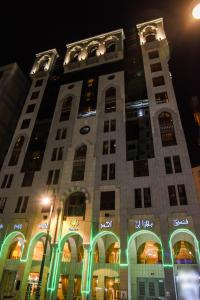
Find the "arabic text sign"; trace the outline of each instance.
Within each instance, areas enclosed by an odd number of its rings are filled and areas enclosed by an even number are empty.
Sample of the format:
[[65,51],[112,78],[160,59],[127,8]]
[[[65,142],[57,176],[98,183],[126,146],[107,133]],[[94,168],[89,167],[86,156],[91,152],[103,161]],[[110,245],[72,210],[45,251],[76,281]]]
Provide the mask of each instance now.
[[112,228],[112,222],[114,221],[106,221],[105,223],[101,223],[100,226],[101,229]]
[[143,219],[141,220],[136,220],[135,223],[135,228],[137,229],[146,228],[144,229],[148,228],[152,228],[154,225],[155,224],[151,221],[147,219]]
[[48,224],[47,223],[43,223],[39,225],[39,228],[42,229],[47,229],[48,228]]
[[21,230],[23,226],[21,225],[23,224],[14,224],[13,228],[15,229],[13,230]]
[[173,226],[176,227],[183,225],[188,225],[189,224],[189,220],[187,218],[183,219],[181,219],[181,220],[177,218],[178,219],[174,219],[173,222]]

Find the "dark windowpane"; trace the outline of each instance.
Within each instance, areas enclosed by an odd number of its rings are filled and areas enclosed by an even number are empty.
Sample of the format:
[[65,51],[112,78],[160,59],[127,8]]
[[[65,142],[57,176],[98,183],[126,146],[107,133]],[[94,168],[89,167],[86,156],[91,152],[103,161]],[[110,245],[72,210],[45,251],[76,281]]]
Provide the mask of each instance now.
[[20,136],[17,140],[14,146],[11,157],[9,162],[9,166],[13,166],[17,165],[19,158],[24,142],[25,138],[24,140],[24,136]]
[[176,206],[177,204],[177,200],[175,186],[168,186],[168,190],[169,198],[170,206]]
[[111,42],[107,44],[106,47],[106,53],[108,53],[115,52],[116,48],[116,43],[115,42]]
[[10,174],[8,180],[6,187],[9,188],[11,187],[12,182],[14,175],[12,174]]
[[105,94],[105,113],[115,112],[116,110],[116,89],[113,87],[112,87],[108,89]]
[[72,181],[80,181],[84,180],[85,166],[86,160],[87,146],[85,145],[83,145],[77,149],[74,156],[73,168],[72,175]]
[[67,134],[67,128],[63,128],[62,131],[61,139],[65,139]]
[[1,188],[5,188],[7,181],[8,177],[7,173],[4,177],[1,187]]
[[32,100],[38,98],[39,94],[39,91],[35,91],[37,92],[33,92],[30,99]]
[[61,111],[60,120],[61,121],[65,121],[69,120],[71,109],[72,102],[72,98],[70,95],[68,98],[64,100]]
[[109,121],[104,121],[104,132],[108,132],[109,130]]
[[160,62],[156,63],[150,65],[151,71],[151,72],[155,72],[163,70],[162,69],[162,67]]
[[111,140],[110,143],[110,153],[112,154],[116,152],[116,141],[115,140]]
[[107,173],[108,165],[104,164],[106,165],[102,165],[101,179],[102,180],[107,180]]
[[19,197],[18,200],[15,210],[15,213],[19,213],[20,211],[21,206],[23,199],[23,197]]
[[142,200],[141,189],[135,189],[135,208],[142,208]]
[[180,157],[178,156],[173,156],[173,160],[175,173],[179,173],[182,172],[181,164],[180,159]]
[[34,104],[30,104],[32,105],[28,105],[26,112],[27,113],[32,113],[34,110],[36,105]]
[[144,197],[144,207],[151,207],[151,197],[150,188],[145,188],[143,189]]
[[166,174],[172,174],[173,172],[171,160],[171,157],[166,157],[164,158],[165,166]]
[[56,135],[56,140],[59,140],[61,137],[61,129],[58,129]]
[[180,205],[186,205],[188,204],[187,199],[185,188],[186,187],[182,184],[183,185],[178,185],[178,189],[179,199]]
[[29,127],[31,119],[26,119],[24,120],[23,121],[21,127],[21,129],[27,129]]
[[24,175],[23,181],[22,184],[23,187],[32,186],[34,176],[34,172],[26,172]]
[[165,83],[164,77],[163,76],[160,76],[152,78],[153,84],[154,87],[164,85]]
[[54,177],[53,184],[58,184],[59,176],[60,170],[55,170]]
[[110,180],[114,180],[115,178],[115,163],[111,163],[113,164],[110,164],[109,169],[109,178]]
[[40,87],[43,83],[43,79],[40,79],[36,81],[35,87]]
[[23,205],[21,211],[21,213],[25,213],[27,208],[28,202],[29,197],[27,196],[24,197]]
[[53,170],[50,170],[48,174],[47,183],[45,184],[50,185],[52,182],[53,174]]
[[146,37],[146,41],[147,43],[156,41],[156,37],[155,34],[151,34]]
[[155,51],[152,51],[148,53],[149,59],[159,58],[157,57],[159,57],[159,53],[156,49]]
[[111,120],[111,129],[109,130],[114,131],[116,130],[116,120]]
[[115,210],[115,191],[110,191],[106,192],[101,192],[100,206],[100,210]]
[[156,93],[155,95],[156,103],[158,104],[165,103],[169,101],[167,92],[163,92],[159,93]]
[[57,161],[58,160],[62,160],[63,156],[64,147],[60,147],[58,153]]
[[0,197],[0,213],[3,213],[4,209],[7,199],[6,197],[2,197],[1,199]]
[[136,177],[149,176],[148,160],[140,160],[132,162],[134,163],[134,176]]
[[55,148],[54,147],[52,154],[51,161],[55,161],[57,156],[57,150],[59,149]]
[[76,192],[72,194],[71,194],[67,200],[66,199],[64,210],[64,216],[82,216],[84,219],[85,215],[86,205],[86,200],[85,195],[81,192]]
[[162,142],[162,146],[172,146],[177,144],[176,139],[174,128],[173,120],[171,114],[167,112],[162,112],[159,116],[159,122],[161,137]]
[[104,141],[103,144],[103,154],[108,154],[108,141]]

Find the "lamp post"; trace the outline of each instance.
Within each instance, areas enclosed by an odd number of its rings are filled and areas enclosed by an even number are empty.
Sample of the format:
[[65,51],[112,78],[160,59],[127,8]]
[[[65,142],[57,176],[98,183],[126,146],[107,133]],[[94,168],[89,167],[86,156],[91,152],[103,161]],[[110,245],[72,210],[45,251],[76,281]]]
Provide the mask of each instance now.
[[49,237],[51,222],[52,214],[55,202],[55,195],[53,198],[53,203],[52,200],[50,197],[47,196],[43,198],[42,201],[44,205],[47,205],[51,203],[49,217],[47,229],[47,232],[44,247],[43,255],[40,269],[38,283],[36,291],[36,300],[40,300],[40,296],[42,280],[43,276],[44,269],[46,256],[47,252],[47,249]]

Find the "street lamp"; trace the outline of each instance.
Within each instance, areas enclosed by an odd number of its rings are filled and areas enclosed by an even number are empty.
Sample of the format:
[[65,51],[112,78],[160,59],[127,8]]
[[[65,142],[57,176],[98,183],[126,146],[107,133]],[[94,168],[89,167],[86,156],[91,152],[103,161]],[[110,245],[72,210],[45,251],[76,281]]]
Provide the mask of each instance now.
[[200,19],[200,1],[195,0],[195,1],[192,2],[192,15],[194,19]]
[[40,300],[40,295],[42,280],[44,269],[46,256],[48,243],[50,230],[52,214],[55,203],[55,197],[53,197],[53,201],[52,202],[52,198],[48,196],[46,196],[42,198],[42,204],[46,206],[50,204],[51,205],[50,208],[49,218],[47,228],[47,232],[44,247],[43,255],[40,269],[38,283],[36,291],[36,300]]

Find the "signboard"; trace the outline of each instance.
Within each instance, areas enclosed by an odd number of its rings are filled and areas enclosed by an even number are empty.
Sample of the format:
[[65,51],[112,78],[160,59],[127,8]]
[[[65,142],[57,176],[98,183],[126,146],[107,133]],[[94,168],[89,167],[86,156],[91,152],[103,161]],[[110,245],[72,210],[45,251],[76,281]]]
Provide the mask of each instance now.
[[78,219],[72,219],[70,222],[70,226],[69,231],[77,231],[80,229],[76,228],[79,226],[79,222]]
[[153,228],[154,224],[154,222],[153,222],[148,219],[138,219],[140,220],[136,220],[135,223],[135,227],[136,229],[140,229]]
[[21,230],[23,226],[22,224],[14,224],[13,227],[14,230]]
[[174,227],[178,227],[184,225],[188,225],[189,223],[189,222],[188,218],[179,219],[177,218],[175,219],[173,219],[173,225]]
[[46,223],[41,223],[43,224],[39,224],[39,228],[42,229],[47,229],[48,228],[48,224]]
[[106,221],[105,223],[101,223],[100,225],[100,229],[103,229],[112,228],[112,222],[114,221]]

